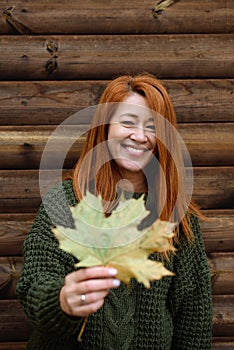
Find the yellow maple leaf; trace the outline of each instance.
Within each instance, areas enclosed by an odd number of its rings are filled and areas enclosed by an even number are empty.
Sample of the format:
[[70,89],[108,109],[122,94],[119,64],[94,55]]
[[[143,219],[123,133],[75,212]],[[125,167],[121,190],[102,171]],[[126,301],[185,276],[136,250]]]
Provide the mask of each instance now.
[[71,228],[60,226],[51,229],[59,241],[60,248],[76,257],[79,261],[75,267],[88,267],[100,265],[111,266],[118,270],[117,278],[128,285],[132,277],[135,278],[138,282],[143,283],[148,289],[150,286],[150,281],[173,275],[171,271],[167,270],[161,262],[156,262],[147,257],[154,252],[162,252],[174,249],[169,240],[174,236],[172,232],[175,225],[158,219],[149,227],[141,231],[137,229],[138,225],[149,213],[145,208],[143,196],[138,199],[121,200],[118,206],[109,217],[106,217],[102,206],[102,199],[88,192],[81,202],[71,208],[75,228]]

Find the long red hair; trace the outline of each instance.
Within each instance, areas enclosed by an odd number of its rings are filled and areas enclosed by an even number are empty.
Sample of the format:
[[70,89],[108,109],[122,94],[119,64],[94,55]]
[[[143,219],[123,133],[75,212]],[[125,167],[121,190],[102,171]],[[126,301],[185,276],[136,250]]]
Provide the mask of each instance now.
[[[156,157],[160,165],[159,170],[154,172],[153,180],[150,185],[150,191],[153,192],[155,203],[155,210],[159,210],[158,215],[161,220],[172,221],[179,221],[187,238],[192,240],[192,234],[189,223],[189,214],[192,213],[202,218],[201,212],[192,201],[187,202],[185,191],[182,190],[183,180],[178,172],[178,161],[181,165],[182,159],[182,155],[179,142],[175,138],[172,129],[165,126],[169,123],[173,128],[177,128],[177,122],[173,106],[167,91],[160,81],[156,78],[148,73],[144,73],[133,77],[129,75],[124,75],[111,81],[104,91],[100,99],[99,104],[93,118],[90,129],[87,135],[86,141],[80,157],[75,167],[73,175],[73,187],[78,200],[81,200],[86,191],[90,188],[90,183],[95,182],[94,192],[101,195],[106,205],[105,209],[108,213],[108,203],[113,203],[116,196],[116,185],[120,177],[120,173],[115,161],[111,160],[106,141],[108,136],[108,123],[115,107],[115,103],[122,102],[132,93],[138,93],[146,98],[148,105],[151,110],[156,112],[155,122],[157,134],[157,146]],[[173,156],[162,140],[170,144],[169,148],[173,149]],[[164,117],[164,125],[157,117],[157,113]]]

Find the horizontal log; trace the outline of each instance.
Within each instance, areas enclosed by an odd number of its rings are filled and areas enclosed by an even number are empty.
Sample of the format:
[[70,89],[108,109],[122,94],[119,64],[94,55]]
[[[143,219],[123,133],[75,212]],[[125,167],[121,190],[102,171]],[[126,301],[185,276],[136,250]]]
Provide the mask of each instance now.
[[[233,233],[234,227],[234,210],[214,210],[212,211],[206,210],[202,212],[210,221],[201,221],[201,226],[205,247],[207,253],[222,252],[234,252],[234,237]],[[21,214],[0,214],[0,256],[16,256],[22,254],[22,245],[26,235],[28,232],[35,218],[36,214],[23,213]]]
[[193,169],[194,171],[194,180],[193,199],[199,204],[202,209],[232,209],[234,204],[233,200],[234,196],[234,188],[233,184],[234,172],[234,167],[211,167],[205,168],[198,167]]
[[230,252],[230,251],[234,252],[234,234],[233,236],[234,228],[234,210],[204,210],[203,213],[210,220],[201,222],[201,227],[204,241],[206,250],[207,253],[214,252]]
[[[234,295],[234,286],[233,282],[234,278],[234,252],[232,253],[213,253],[208,255],[210,269],[211,275],[212,287],[212,291],[213,295],[219,295],[223,294],[228,295]],[[13,257],[7,256],[9,257],[0,257],[0,299],[15,299],[17,298],[15,290],[17,284],[22,271],[23,257]]]
[[[222,339],[227,339],[222,337],[223,338],[214,338],[215,340],[215,342],[213,342],[212,350],[233,350],[234,346],[234,342],[233,340],[229,340],[229,337],[226,341]],[[26,344],[28,343],[10,342],[3,342],[5,343],[0,343],[0,350],[25,350],[26,348]]]
[[211,274],[212,287],[212,291],[213,295],[223,294],[227,295],[230,294],[234,294],[234,252],[232,253],[212,253],[208,255]]
[[[234,346],[234,341],[227,338],[222,337],[220,338],[214,338],[215,340],[215,342],[213,342],[212,349],[215,350],[233,350]],[[5,343],[0,343],[0,350],[25,350],[26,348],[27,343],[23,342],[19,343],[20,342],[3,342]],[[225,339],[226,341],[223,340]]]
[[234,339],[232,336],[231,338],[225,337],[213,337],[213,339],[212,350],[233,350],[234,346]]
[[68,168],[72,168],[80,155],[85,139],[84,133],[89,129],[89,125],[73,126],[69,125],[69,126],[64,127],[61,132],[58,131],[55,137],[53,135],[53,131],[61,130],[55,127],[44,126],[7,127],[0,127],[0,150],[1,164],[0,168],[4,169],[26,169],[28,168],[35,169],[39,168],[42,155],[47,142],[53,142],[53,143],[46,152],[48,161],[46,167],[51,168],[57,168],[60,160],[65,160],[64,167]]
[[[35,170],[17,170],[13,172],[9,170],[0,170],[0,213],[34,212],[38,210],[41,200],[40,194],[44,194],[57,182],[62,180],[61,169],[56,170],[46,170],[40,171],[41,184],[39,188],[39,171]],[[234,189],[233,185],[234,167],[198,167],[194,169],[194,184],[193,199],[198,202],[202,209],[233,209],[233,197]],[[64,170],[64,177],[71,175],[71,170]]]
[[[85,108],[96,105],[102,92],[109,81],[98,80],[96,81],[63,81],[7,82],[0,82],[0,125],[30,125],[59,124],[70,116]],[[163,82],[168,90],[176,112],[178,122],[229,122],[234,121],[233,108],[233,101],[234,79],[202,80],[197,79],[195,80],[164,80]],[[90,123],[88,116],[80,111],[80,123]]]
[[[31,332],[31,327],[29,321],[27,321],[25,316],[21,308],[18,300],[0,300],[0,309],[1,313],[0,326],[0,342],[16,342],[27,341],[28,338]],[[232,337],[234,333],[234,296],[213,296],[213,321],[214,329],[213,333],[214,337]]]
[[[12,127],[0,126],[0,149],[1,169],[34,169],[39,168],[42,154],[45,146],[48,141],[53,139],[53,145],[47,151],[48,156],[54,161],[48,160],[48,168],[56,168],[58,163],[55,160],[66,156],[64,167],[68,168],[72,168],[76,162],[84,145],[85,137],[84,132],[89,129],[89,125],[77,125],[75,126],[67,125],[62,132],[54,136],[53,132],[60,129],[50,126],[36,126]],[[234,144],[234,123],[200,123],[196,124],[179,124],[179,131],[190,153],[193,166],[212,166],[217,165],[221,166],[230,165],[234,165],[234,158],[233,154]],[[77,118],[77,122],[81,121]]]
[[[66,1],[66,9],[61,1],[55,1],[52,3],[48,0],[43,0],[39,2],[27,1],[14,1],[0,0],[0,8],[3,15],[0,18],[0,34],[12,34],[16,33],[25,34],[32,33],[36,34],[49,33],[90,33],[168,33],[172,32],[181,33],[190,33],[192,32],[203,33],[221,32],[226,33],[233,31],[233,9],[232,2],[225,0],[221,2],[219,0],[205,1],[199,0],[195,2],[192,0],[180,1],[160,11],[162,5],[158,5],[159,1],[147,0],[142,2],[141,0],[135,0],[130,3],[123,0],[112,2],[101,0],[96,1],[90,0],[82,1],[70,0]],[[14,8],[6,11],[9,7],[13,4]]]
[[22,257],[0,257],[0,299],[15,299],[17,298],[16,291],[16,286],[18,282],[20,276],[22,272]]
[[[232,340],[227,339],[223,337],[219,338],[213,338],[216,339],[213,343],[212,349],[215,350],[233,350],[234,346],[234,341]],[[5,343],[0,343],[0,350],[25,350],[26,348],[27,343],[23,342],[19,343],[20,342],[3,342]]]
[[234,295],[221,295],[217,296],[213,296],[213,334],[215,337],[219,337],[223,336],[228,337],[232,337],[234,333]]
[[16,256],[22,254],[22,246],[25,239],[26,234],[28,233],[31,226],[35,218],[35,214],[0,214],[0,256]]
[[0,312],[1,316],[0,323],[0,342],[24,342],[28,339],[31,333],[32,328],[24,313],[18,300],[0,300]]
[[227,166],[234,165],[234,156],[233,152],[234,148],[234,123],[201,123],[197,124],[179,124],[179,131],[187,147],[190,154],[193,166]]
[[23,342],[3,342],[5,343],[0,343],[0,350],[25,350],[26,348],[27,343]]
[[62,36],[0,36],[1,55],[0,80],[65,80],[88,79],[109,79],[124,72],[135,73],[143,71],[149,71],[161,78],[232,78],[234,74],[233,57],[234,34],[214,34],[206,35],[199,34],[157,35],[149,34],[147,35],[92,35]]

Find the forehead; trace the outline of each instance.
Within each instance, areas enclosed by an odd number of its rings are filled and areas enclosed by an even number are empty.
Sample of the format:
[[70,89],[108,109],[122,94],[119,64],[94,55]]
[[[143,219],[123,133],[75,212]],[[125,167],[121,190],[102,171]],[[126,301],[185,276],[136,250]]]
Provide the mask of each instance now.
[[123,116],[126,116],[133,117],[146,120],[150,119],[154,119],[153,116],[153,111],[151,111],[145,98],[142,96],[138,94],[133,94],[126,98],[123,102],[119,102],[117,107],[111,118],[111,119]]

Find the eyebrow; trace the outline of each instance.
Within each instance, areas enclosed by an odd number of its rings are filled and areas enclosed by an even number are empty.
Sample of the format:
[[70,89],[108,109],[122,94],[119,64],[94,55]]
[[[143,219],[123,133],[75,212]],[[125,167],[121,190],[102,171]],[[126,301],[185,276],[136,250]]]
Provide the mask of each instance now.
[[[120,117],[129,116],[129,117],[133,117],[134,119],[138,119],[139,117],[140,116],[130,113],[124,113],[120,115]],[[154,121],[154,119],[155,118],[151,117],[146,121]]]
[[138,118],[138,116],[134,114],[130,113],[124,113],[119,116],[122,117],[127,116],[132,117],[136,119]]

